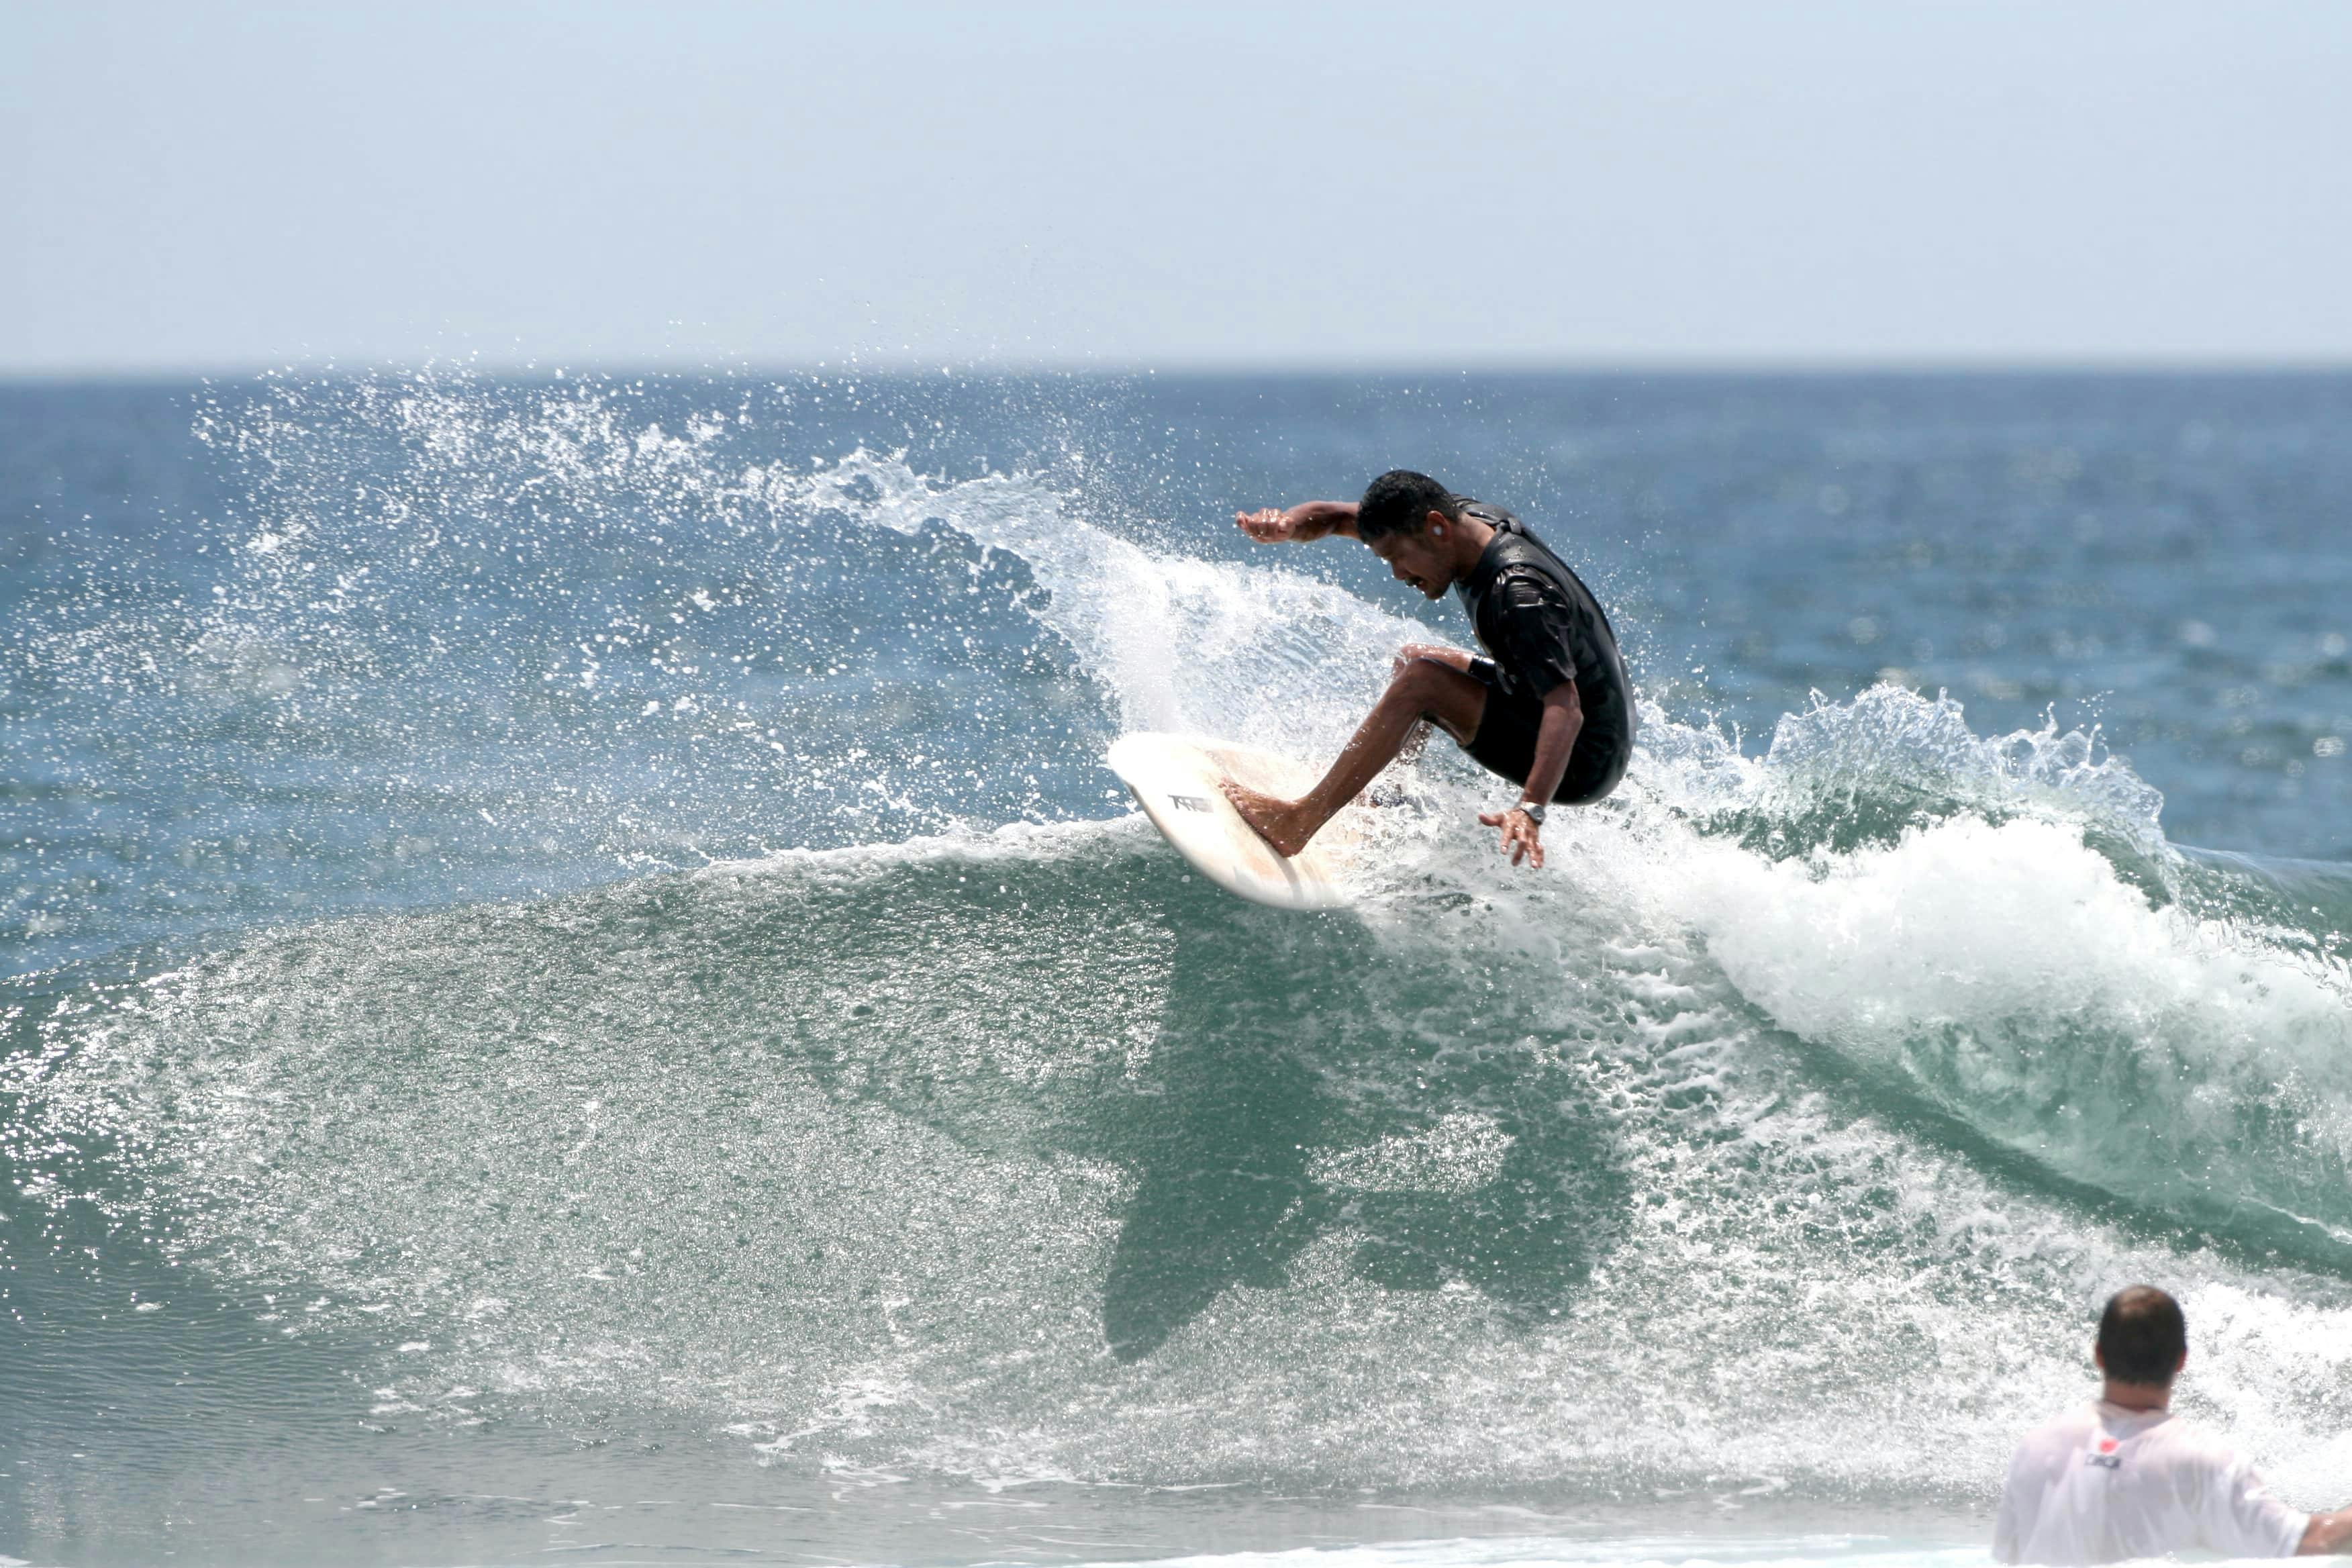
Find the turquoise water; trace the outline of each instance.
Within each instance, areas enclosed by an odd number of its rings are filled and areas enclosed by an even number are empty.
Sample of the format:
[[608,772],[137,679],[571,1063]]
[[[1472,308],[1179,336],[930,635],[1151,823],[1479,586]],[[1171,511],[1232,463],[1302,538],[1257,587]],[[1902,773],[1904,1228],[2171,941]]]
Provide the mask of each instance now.
[[[2352,1025],[2346,965],[2352,682],[2345,377],[1260,381],[928,378],[504,383],[454,376],[174,388],[5,390],[5,908],[0,1552],[38,1562],[597,1561],[1080,1562],[1315,1552],[1370,1563],[1980,1561],[2000,1468],[2020,1429],[2084,1390],[2084,1340],[2105,1292],[2148,1278],[2183,1295],[2196,1346],[2185,1405],[2234,1427],[2297,1502],[2340,1502],[2352,1343]],[[1643,753],[1616,797],[1556,825],[1545,873],[1507,871],[1472,823],[1496,791],[1442,744],[1401,779],[1350,914],[1283,917],[1190,879],[1099,763],[1122,730],[1193,728],[1318,755],[1338,745],[1403,640],[1466,635],[1354,549],[1252,550],[1229,527],[1234,508],[1338,493],[1402,462],[1522,511],[1612,604],[1645,702]]]

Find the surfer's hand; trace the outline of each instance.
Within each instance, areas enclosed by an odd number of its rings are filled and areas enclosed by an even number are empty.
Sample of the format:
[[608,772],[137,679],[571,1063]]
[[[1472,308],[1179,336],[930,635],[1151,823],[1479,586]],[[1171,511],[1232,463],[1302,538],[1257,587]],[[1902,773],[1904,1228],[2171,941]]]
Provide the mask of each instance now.
[[1515,807],[1499,813],[1480,814],[1481,824],[1500,829],[1499,849],[1510,855],[1513,866],[1519,864],[1524,857],[1531,869],[1540,869],[1544,862],[1544,853],[1539,838],[1540,827]]
[[1282,509],[1267,508],[1253,512],[1236,512],[1236,525],[1253,540],[1261,542],[1273,542],[1289,541],[1298,536],[1298,521],[1292,512]]

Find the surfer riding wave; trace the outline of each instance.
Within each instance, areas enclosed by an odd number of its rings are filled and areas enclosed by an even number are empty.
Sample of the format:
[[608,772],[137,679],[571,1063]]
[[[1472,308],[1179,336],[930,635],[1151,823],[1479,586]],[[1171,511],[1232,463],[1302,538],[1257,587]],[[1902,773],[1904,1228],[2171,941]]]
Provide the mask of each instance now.
[[1432,722],[1441,727],[1482,767],[1523,786],[1517,804],[1478,819],[1496,830],[1512,863],[1544,864],[1540,834],[1548,805],[1589,805],[1608,795],[1623,776],[1635,737],[1634,703],[1617,643],[1603,609],[1577,574],[1509,512],[1453,493],[1430,477],[1402,468],[1379,475],[1357,503],[1322,500],[1236,515],[1237,527],[1258,542],[1308,542],[1335,534],[1358,538],[1390,565],[1393,575],[1436,600],[1450,587],[1461,598],[1486,658],[1433,645],[1409,645],[1400,651],[1391,682],[1322,779],[1304,796],[1287,802],[1229,781],[1223,786],[1244,819],[1286,858],[1298,855],[1333,815],[1356,796]]

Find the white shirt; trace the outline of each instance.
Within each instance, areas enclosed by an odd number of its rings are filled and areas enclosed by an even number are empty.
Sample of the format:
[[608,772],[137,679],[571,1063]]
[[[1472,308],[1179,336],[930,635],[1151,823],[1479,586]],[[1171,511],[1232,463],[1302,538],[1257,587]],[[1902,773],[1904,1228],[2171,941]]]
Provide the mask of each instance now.
[[2227,1443],[2164,1411],[2136,1411],[2100,1399],[2064,1413],[2025,1436],[2011,1460],[1996,1527],[1993,1554],[2001,1563],[2063,1565],[2097,1564],[2200,1549],[2234,1557],[2289,1556],[2296,1552],[2309,1517],[2277,1500],[2248,1462]]

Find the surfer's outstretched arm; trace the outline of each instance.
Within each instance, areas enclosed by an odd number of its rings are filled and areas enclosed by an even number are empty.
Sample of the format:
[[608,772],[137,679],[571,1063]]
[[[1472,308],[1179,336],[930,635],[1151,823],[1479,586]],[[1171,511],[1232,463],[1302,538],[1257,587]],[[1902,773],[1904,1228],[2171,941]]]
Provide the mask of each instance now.
[[1336,534],[1354,539],[1359,505],[1353,501],[1312,500],[1286,509],[1267,508],[1253,512],[1236,512],[1236,526],[1258,542],[1307,542]]

